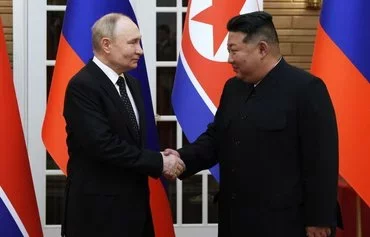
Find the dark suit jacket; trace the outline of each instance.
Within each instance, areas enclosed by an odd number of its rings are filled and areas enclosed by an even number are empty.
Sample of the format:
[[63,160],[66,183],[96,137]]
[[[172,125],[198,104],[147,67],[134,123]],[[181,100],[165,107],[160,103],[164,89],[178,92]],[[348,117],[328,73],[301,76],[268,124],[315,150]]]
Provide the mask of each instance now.
[[213,123],[209,124],[208,129],[192,144],[179,151],[188,169],[181,178],[189,176],[201,170],[209,168],[219,161],[220,167],[219,222],[219,237],[246,236],[260,237],[271,236],[297,237],[305,235],[304,226],[335,226],[338,167],[338,145],[337,128],[334,110],[327,90],[323,82],[306,72],[291,66],[283,60],[255,87],[236,78],[229,79],[224,88],[219,107]]
[[149,201],[148,176],[157,177],[161,175],[163,163],[160,153],[143,149],[146,137],[144,106],[141,95],[139,82],[127,74],[125,75],[139,112],[140,122],[140,140],[136,137],[122,101],[117,90],[109,79],[94,62],[90,61],[87,65],[70,80],[66,91],[64,109],[64,116],[66,121],[67,141],[69,155],[66,194],[65,221],[63,225],[63,230],[68,237],[99,236],[109,237],[124,236],[137,237],[150,236],[153,231]]

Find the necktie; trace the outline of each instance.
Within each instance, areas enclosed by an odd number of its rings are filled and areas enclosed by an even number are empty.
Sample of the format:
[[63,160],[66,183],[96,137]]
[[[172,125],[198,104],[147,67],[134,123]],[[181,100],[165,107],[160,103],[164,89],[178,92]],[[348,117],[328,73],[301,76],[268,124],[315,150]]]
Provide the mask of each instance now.
[[119,78],[117,82],[117,84],[119,87],[120,95],[126,109],[127,110],[129,119],[133,126],[133,128],[136,134],[135,134],[137,137],[138,139],[140,137],[139,132],[139,130],[135,114],[131,103],[128,96],[125,83],[125,79],[123,77],[119,76]]

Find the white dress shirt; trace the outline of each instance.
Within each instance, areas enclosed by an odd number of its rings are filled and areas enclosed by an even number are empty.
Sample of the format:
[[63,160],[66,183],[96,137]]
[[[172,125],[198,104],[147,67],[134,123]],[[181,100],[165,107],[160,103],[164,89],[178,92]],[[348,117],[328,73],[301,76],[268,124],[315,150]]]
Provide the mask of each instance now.
[[131,92],[130,89],[127,84],[126,79],[123,74],[119,75],[117,73],[102,62],[96,57],[94,56],[92,61],[102,70],[111,81],[115,87],[116,89],[118,94],[120,95],[119,87],[117,84],[117,83],[119,76],[123,77],[125,80],[125,85],[128,96],[134,111],[138,127],[140,127],[139,120],[139,116],[137,108]]

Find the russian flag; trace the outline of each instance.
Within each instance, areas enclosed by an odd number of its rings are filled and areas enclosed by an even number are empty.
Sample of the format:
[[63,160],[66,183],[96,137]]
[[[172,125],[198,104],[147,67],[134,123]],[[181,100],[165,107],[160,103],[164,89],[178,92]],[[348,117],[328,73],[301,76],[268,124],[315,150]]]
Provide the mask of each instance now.
[[[61,169],[65,174],[68,157],[66,142],[65,122],[62,115],[65,91],[70,78],[82,68],[93,56],[91,38],[91,28],[95,21],[107,13],[118,12],[129,16],[136,24],[137,22],[130,0],[69,0],[67,4],[61,36],[53,76],[42,132],[43,141],[48,151]],[[174,236],[174,230],[170,208],[165,190],[161,181],[149,178],[150,194],[150,201],[155,232],[157,237],[169,237]],[[131,71],[129,73],[141,81],[145,104],[147,127],[147,140],[148,148],[159,151],[157,130],[156,129],[145,62],[142,58],[136,70]]]
[[[228,33],[226,27],[228,20],[236,15],[250,12],[262,10],[263,0],[190,0],[189,3],[185,21],[180,52],[172,95],[172,102],[175,113],[182,128],[188,140],[191,142],[195,141],[198,136],[206,130],[208,124],[212,121],[218,106],[224,84],[227,80],[235,75],[231,67],[227,62],[228,57],[227,46],[227,37]],[[219,181],[219,175],[218,164],[210,170],[215,178]]]
[[0,132],[0,227],[0,237],[19,237],[24,236],[39,237],[43,236],[36,200],[28,157],[16,96],[13,82],[11,69],[8,57],[1,18],[0,19]]
[[370,45],[367,41],[370,37],[370,0],[353,0],[349,1],[341,0],[324,0],[320,20],[318,27],[311,72],[324,80],[327,86],[335,108],[337,117],[339,134],[339,147],[340,161],[339,170],[341,175],[366,203],[370,207],[370,190],[369,186],[370,174],[370,58]]

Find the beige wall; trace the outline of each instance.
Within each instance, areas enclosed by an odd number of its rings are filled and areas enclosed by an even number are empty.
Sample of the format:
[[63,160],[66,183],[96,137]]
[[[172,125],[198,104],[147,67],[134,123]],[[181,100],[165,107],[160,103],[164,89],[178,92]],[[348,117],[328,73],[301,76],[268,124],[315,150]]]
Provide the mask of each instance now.
[[316,29],[319,17],[320,10],[310,10],[306,9],[305,0],[264,0],[264,10],[272,14],[279,35],[281,50],[287,61],[298,67],[308,70],[310,68],[314,42],[316,33]]
[[[319,10],[310,10],[306,9],[305,0],[264,0],[264,9],[273,15],[275,24],[277,28],[280,39],[282,53],[289,62],[297,66],[306,70],[310,68],[314,39],[315,41],[316,27],[318,22]],[[2,19],[4,27],[5,37],[7,41],[8,51],[12,59],[12,44],[13,40],[12,35],[12,0],[0,0],[0,15]]]
[[7,49],[10,56],[11,61],[12,59],[13,49],[12,44],[13,40],[12,21],[12,1],[10,0],[0,0],[0,16],[2,19],[3,26],[4,28],[5,38],[7,42]]

